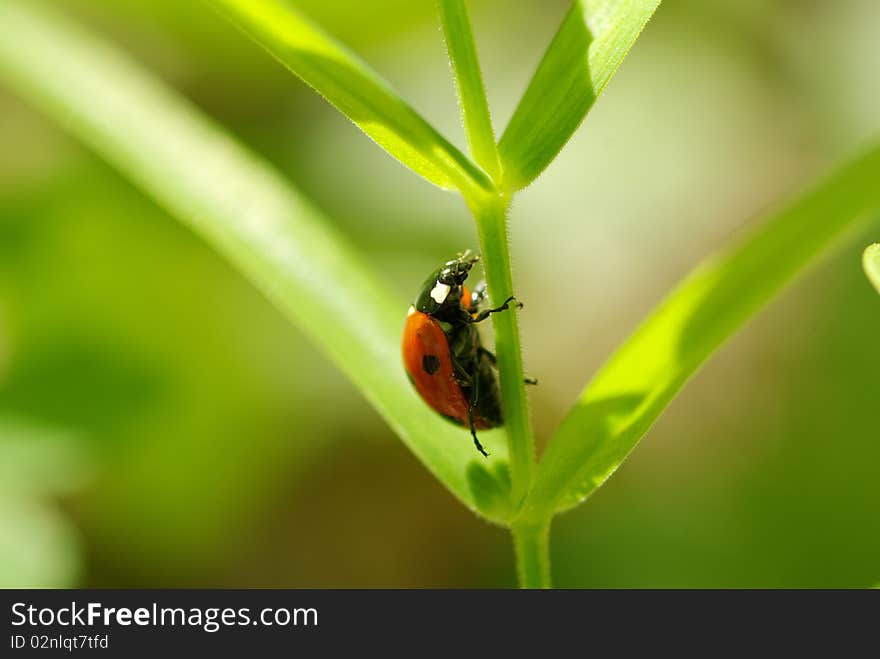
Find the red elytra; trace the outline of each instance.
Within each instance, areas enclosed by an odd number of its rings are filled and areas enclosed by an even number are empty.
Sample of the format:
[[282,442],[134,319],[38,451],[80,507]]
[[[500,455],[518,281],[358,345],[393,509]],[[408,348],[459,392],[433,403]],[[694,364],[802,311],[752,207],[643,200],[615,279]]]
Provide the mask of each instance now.
[[[469,425],[468,416],[469,402],[454,377],[450,350],[446,335],[436,320],[427,314],[413,310],[407,318],[403,334],[402,353],[404,366],[417,391],[426,403],[437,412],[465,426]],[[433,374],[428,374],[423,365],[423,359],[428,355],[436,356],[440,365]],[[476,414],[473,425],[478,429],[486,429],[492,427]],[[466,295],[468,308],[471,296],[465,291],[461,301],[464,305]]]

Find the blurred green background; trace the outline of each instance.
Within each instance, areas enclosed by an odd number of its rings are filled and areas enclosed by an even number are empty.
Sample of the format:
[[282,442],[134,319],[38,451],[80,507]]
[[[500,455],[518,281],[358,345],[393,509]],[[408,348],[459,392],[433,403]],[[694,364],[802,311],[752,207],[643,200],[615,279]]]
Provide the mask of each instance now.
[[[0,576],[2,586],[237,587],[514,586],[510,537],[466,512],[412,457],[351,385],[232,268],[119,175],[6,90],[0,88]],[[739,235],[777,201],[791,194],[880,131],[880,5],[874,0],[666,0],[606,93],[554,165],[519,198],[512,215],[512,245],[527,370],[542,380],[531,396],[539,443],[545,441],[592,372],[668,289],[708,251]],[[860,271],[860,250],[880,237],[877,223],[854,232],[723,348],[687,387],[621,470],[585,505],[555,521],[552,549],[555,585],[562,587],[744,586],[863,587],[880,579],[880,301]],[[436,263],[478,241],[461,202],[412,176],[249,40],[199,2],[65,0],[55,3],[131,53],[289,176],[371,257],[401,299],[401,323],[410,295]],[[299,1],[299,5],[381,71],[442,132],[463,147],[455,94],[432,1]],[[488,0],[471,4],[497,131],[503,128],[568,3]]]

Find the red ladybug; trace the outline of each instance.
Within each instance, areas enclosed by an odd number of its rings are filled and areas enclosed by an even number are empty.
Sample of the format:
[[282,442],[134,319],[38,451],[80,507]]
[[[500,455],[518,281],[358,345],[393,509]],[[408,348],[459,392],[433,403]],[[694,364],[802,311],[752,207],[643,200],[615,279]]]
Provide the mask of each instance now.
[[507,298],[499,307],[480,310],[480,305],[486,298],[485,285],[479,285],[472,294],[464,285],[471,269],[480,257],[466,253],[446,263],[428,277],[408,313],[402,339],[403,364],[410,380],[420,395],[429,406],[454,423],[469,427],[477,450],[484,456],[488,455],[477,438],[476,431],[503,425],[500,389],[494,370],[496,357],[482,345],[476,325],[494,313],[507,310],[514,297]]

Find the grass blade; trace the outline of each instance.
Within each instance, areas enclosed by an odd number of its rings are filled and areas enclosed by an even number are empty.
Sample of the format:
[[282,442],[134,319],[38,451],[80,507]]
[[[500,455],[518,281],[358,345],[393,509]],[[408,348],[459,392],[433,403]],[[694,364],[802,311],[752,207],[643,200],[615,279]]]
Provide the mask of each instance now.
[[[293,190],[272,168],[246,150],[186,101],[119,52],[32,1],[0,0],[0,79],[5,80],[117,168],[154,199],[224,255],[338,364],[415,454],[467,507],[476,508],[468,469],[477,457],[467,432],[438,417],[417,398],[404,374],[399,354],[399,341],[408,302],[389,298],[387,290],[340,236],[331,230],[318,211]],[[494,461],[503,457],[505,444],[492,432],[485,436]]]
[[518,190],[528,185],[546,168],[573,134],[609,81],[658,6],[661,0],[575,0],[543,58],[499,143],[505,186],[511,190]]
[[429,181],[445,189],[457,188],[463,192],[492,188],[485,174],[443,137],[395,93],[392,87],[355,55],[308,20],[283,0],[208,0],[211,4],[345,115],[392,156]]
[[863,266],[869,280],[880,293],[880,244],[874,244],[865,249],[863,256]]
[[556,511],[571,507],[592,493],[614,472],[696,369],[737,329],[832,240],[855,221],[880,210],[880,146],[837,170],[835,174],[769,221],[745,242],[732,246],[697,268],[654,312],[594,377],[551,441],[536,473],[535,483],[521,513],[525,519],[542,519]]
[[447,49],[456,79],[463,120],[469,147],[472,155],[478,164],[495,180],[500,179],[501,167],[476,48],[465,0],[438,0]]

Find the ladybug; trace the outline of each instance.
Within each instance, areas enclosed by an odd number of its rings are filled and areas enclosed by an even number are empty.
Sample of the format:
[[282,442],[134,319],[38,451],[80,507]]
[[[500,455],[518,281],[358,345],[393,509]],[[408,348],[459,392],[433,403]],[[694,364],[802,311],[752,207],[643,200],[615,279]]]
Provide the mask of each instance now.
[[471,292],[463,285],[478,257],[466,252],[457,258],[448,261],[426,279],[407,315],[402,340],[402,354],[405,370],[411,382],[424,401],[434,410],[452,422],[469,428],[476,448],[484,457],[488,455],[477,438],[476,430],[483,430],[503,425],[503,418],[500,389],[495,372],[496,357],[481,344],[477,325],[492,314],[507,310],[515,298],[511,296],[496,308],[480,309],[487,296],[485,284],[481,283]]

